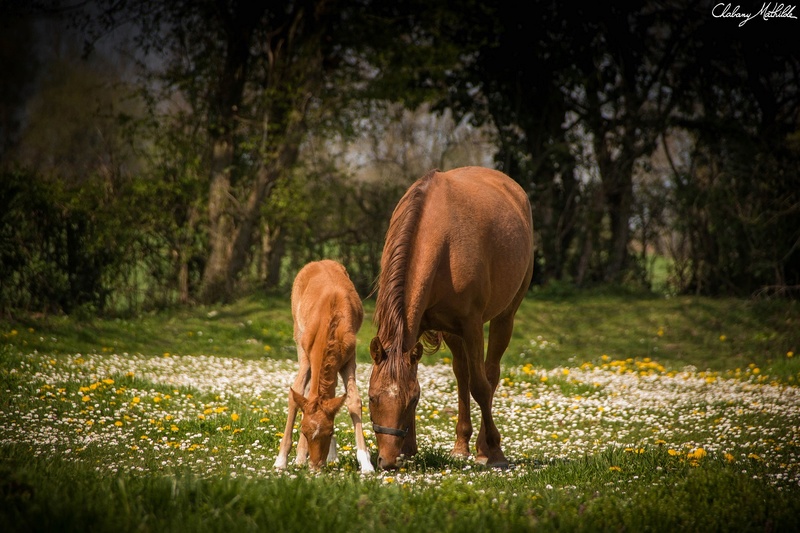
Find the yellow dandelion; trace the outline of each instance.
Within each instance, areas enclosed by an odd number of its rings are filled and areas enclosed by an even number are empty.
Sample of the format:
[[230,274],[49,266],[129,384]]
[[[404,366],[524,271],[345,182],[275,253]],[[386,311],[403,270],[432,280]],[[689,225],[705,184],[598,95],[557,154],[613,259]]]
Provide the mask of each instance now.
[[725,342],[727,338],[726,335],[720,335],[719,338],[720,342]]
[[82,403],[83,402],[87,402],[91,400],[90,396],[86,395],[81,398]]
[[389,484],[394,482],[395,480],[395,478],[393,477],[385,477],[384,480],[385,483]]
[[231,419],[234,421],[238,421],[239,419],[239,415],[236,413],[232,413],[231,415]]
[[668,449],[667,453],[671,456],[676,456],[680,455],[680,452],[673,449]]
[[792,351],[788,351],[786,354],[787,359],[788,358],[792,358],[794,354]]
[[121,421],[115,421],[114,424],[116,427],[120,427],[123,426],[123,422]]
[[729,453],[725,453],[724,456],[725,460],[730,463],[734,462],[735,461],[735,457],[733,455]]
[[619,472],[621,471],[621,467],[617,466],[611,466],[609,469],[610,471],[615,472]]
[[707,452],[702,448],[698,448],[692,452],[688,453],[687,456],[688,458],[697,460],[698,459],[704,458],[707,454]]
[[141,401],[140,397],[137,396],[132,399],[132,403],[137,404]]
[[107,385],[109,385],[114,384],[114,380],[109,378],[105,379],[103,379],[102,382]]
[[179,427],[176,425],[172,424],[170,427],[170,429],[172,432],[176,432],[179,431]]

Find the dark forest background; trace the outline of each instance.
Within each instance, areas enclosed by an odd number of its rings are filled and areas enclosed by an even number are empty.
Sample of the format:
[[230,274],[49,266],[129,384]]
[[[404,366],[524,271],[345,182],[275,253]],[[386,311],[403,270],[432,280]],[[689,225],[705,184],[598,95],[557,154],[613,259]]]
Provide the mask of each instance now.
[[[344,263],[364,297],[373,289],[390,212],[407,186],[430,169],[475,164],[501,169],[525,187],[532,200],[536,233],[535,285],[554,286],[632,285],[666,293],[798,298],[800,289],[800,36],[800,14],[768,3],[767,12],[783,17],[732,18],[724,3],[675,0],[599,5],[565,2],[517,1],[316,0],[265,2],[238,0],[66,0],[59,2],[0,1],[0,312],[133,313],[178,304],[224,302],[254,291],[285,290],[303,263],[328,256]],[[741,3],[738,13],[759,13],[763,2]]]

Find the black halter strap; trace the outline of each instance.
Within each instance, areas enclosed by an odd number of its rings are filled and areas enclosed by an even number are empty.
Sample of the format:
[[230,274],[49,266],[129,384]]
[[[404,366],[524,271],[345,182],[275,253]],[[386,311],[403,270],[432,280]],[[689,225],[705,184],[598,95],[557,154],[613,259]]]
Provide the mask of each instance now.
[[404,430],[388,427],[378,425],[373,423],[372,426],[375,433],[387,434],[389,435],[396,436],[401,438],[405,438],[409,430],[407,428]]

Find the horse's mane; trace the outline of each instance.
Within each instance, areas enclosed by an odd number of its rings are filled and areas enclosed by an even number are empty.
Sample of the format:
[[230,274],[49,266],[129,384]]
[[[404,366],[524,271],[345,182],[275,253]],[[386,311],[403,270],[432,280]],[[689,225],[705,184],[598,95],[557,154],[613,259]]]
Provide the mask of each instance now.
[[373,320],[377,328],[377,336],[387,353],[390,374],[397,376],[401,365],[406,326],[405,305],[405,287],[407,267],[411,253],[411,248],[425,200],[425,196],[431,180],[437,171],[434,168],[412,185],[395,209],[387,232],[378,283],[379,290]]

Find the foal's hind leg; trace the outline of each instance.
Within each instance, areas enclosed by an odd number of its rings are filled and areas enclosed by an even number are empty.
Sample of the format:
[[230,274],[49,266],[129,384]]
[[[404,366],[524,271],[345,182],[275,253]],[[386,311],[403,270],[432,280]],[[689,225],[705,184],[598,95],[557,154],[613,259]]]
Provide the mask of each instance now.
[[370,455],[364,437],[362,423],[362,403],[356,383],[356,370],[355,355],[353,355],[352,361],[344,366],[340,372],[344,384],[346,389],[346,404],[353,423],[357,450],[357,457],[362,472],[373,472],[375,467],[371,464]]
[[456,438],[452,455],[465,458],[469,456],[469,443],[473,430],[470,414],[469,369],[467,364],[463,341],[460,337],[450,334],[444,334],[444,340],[453,355],[453,370],[456,378],[458,395],[458,419],[456,425]]

